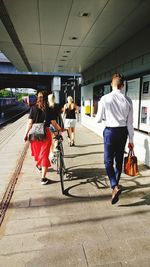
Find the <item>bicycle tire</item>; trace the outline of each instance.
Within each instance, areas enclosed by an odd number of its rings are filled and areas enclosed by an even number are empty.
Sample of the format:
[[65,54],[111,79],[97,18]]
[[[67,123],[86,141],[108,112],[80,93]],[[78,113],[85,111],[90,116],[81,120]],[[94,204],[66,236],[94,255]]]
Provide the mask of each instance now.
[[63,156],[62,156],[60,152],[59,156],[59,160],[60,166],[59,172],[61,185],[62,194],[64,194],[65,190],[64,184],[64,180],[65,168]]
[[56,160],[57,164],[56,166],[57,174],[60,174],[60,151],[58,151],[57,154],[57,162]]
[[64,151],[62,143],[60,143],[59,146],[61,155],[64,157]]

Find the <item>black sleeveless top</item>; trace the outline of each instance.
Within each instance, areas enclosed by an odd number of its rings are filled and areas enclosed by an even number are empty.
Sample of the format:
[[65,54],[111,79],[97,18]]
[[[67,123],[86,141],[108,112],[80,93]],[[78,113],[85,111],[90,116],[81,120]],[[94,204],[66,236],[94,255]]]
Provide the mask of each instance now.
[[76,119],[75,112],[75,108],[72,109],[66,108],[66,119]]
[[29,117],[28,118],[33,120],[33,123],[41,123],[45,121],[45,112],[39,108],[35,105],[36,106],[32,106],[30,109]]
[[49,127],[52,120],[55,120],[59,125],[60,121],[59,123],[59,117],[61,109],[59,104],[55,104],[54,107],[48,107],[47,105],[46,112],[46,126]]

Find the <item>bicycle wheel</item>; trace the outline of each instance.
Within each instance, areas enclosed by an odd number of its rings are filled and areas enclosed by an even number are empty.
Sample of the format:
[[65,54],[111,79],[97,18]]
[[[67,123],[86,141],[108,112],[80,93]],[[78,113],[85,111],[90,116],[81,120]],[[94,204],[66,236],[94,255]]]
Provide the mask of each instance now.
[[59,172],[61,185],[62,193],[64,194],[65,189],[64,188],[64,182],[65,168],[64,161],[63,157],[61,153],[59,153],[59,167],[60,165]]
[[56,166],[57,174],[60,174],[60,151],[58,151],[57,154],[57,162],[56,160],[57,165]]
[[62,143],[59,144],[59,149],[62,156],[64,157],[64,151]]

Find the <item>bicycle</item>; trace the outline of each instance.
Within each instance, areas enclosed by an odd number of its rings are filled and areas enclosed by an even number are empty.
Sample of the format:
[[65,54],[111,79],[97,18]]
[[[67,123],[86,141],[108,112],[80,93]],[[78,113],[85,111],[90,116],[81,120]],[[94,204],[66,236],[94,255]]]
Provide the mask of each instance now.
[[[57,172],[60,176],[60,178],[62,193],[64,194],[65,191],[64,186],[64,175],[66,174],[66,170],[64,160],[64,151],[62,141],[63,143],[63,138],[61,134],[60,134],[58,130],[58,134],[53,138],[58,142],[56,147],[57,151],[55,154],[56,156],[56,160],[57,168],[56,166]],[[53,163],[55,163],[54,160]]]

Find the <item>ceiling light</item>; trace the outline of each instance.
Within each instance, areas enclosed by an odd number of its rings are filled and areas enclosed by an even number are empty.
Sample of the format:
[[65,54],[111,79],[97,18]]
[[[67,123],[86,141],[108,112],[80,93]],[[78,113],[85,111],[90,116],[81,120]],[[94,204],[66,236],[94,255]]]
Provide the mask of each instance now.
[[76,40],[79,39],[75,36],[68,38],[72,40]]
[[71,51],[70,50],[66,50],[65,53],[70,53]]
[[61,56],[67,58],[69,56],[66,55]]
[[81,12],[77,15],[80,17],[89,17],[90,15],[90,13],[88,12]]

